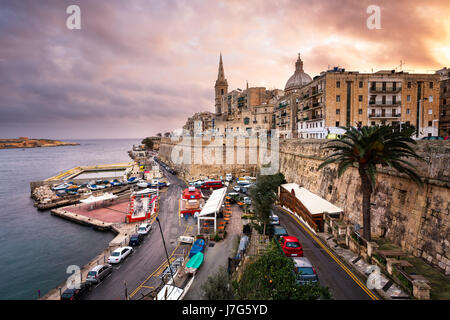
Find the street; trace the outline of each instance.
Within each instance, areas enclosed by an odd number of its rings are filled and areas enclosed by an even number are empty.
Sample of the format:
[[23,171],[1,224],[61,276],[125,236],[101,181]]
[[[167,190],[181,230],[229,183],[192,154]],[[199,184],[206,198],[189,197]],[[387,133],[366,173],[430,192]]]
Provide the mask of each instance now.
[[[157,222],[152,219],[152,230],[141,245],[137,247],[133,254],[124,261],[117,265],[113,265],[114,270],[110,276],[102,282],[94,287],[84,298],[90,300],[124,300],[127,294],[128,299],[139,299],[150,292],[160,284],[159,276],[167,266],[165,261],[167,261],[160,230]],[[192,218],[187,222],[183,221],[179,222],[178,211],[178,200],[182,191],[185,187],[185,183],[177,177],[165,172],[166,177],[170,184],[167,191],[161,193],[160,200],[160,207],[158,215],[162,228],[167,249],[171,262],[183,254],[184,246],[180,246],[176,240],[180,235],[195,232]]]
[[[351,270],[346,270],[334,260],[332,256],[309,235],[301,225],[300,220],[296,219],[290,214],[276,207],[276,212],[280,219],[280,224],[285,227],[289,235],[297,237],[303,247],[304,256],[308,258],[316,270],[318,275],[320,284],[329,287],[333,299],[338,300],[370,300],[371,298],[365,290],[369,290],[367,288],[363,289],[353,278],[358,278]],[[365,281],[360,280],[363,285]]]

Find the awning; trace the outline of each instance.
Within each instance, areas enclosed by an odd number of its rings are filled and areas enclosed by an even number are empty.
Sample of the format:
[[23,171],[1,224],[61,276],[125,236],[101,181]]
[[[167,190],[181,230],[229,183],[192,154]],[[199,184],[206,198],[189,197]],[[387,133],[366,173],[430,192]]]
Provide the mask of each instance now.
[[101,196],[96,197],[92,196],[86,199],[80,200],[80,202],[85,204],[89,204],[101,201],[114,199],[118,197],[117,196],[112,194],[113,193],[106,193]]
[[332,214],[335,213],[339,213],[343,212],[343,210],[317,195],[302,187],[300,187],[294,183],[290,183],[281,185],[284,189],[290,192],[294,191],[296,197],[304,206],[308,210],[311,215],[319,214],[323,214],[325,212]]
[[220,188],[222,189],[214,190],[206,203],[202,209],[199,215],[199,217],[206,216],[215,213],[219,211],[223,203],[224,198],[227,190],[227,188]]

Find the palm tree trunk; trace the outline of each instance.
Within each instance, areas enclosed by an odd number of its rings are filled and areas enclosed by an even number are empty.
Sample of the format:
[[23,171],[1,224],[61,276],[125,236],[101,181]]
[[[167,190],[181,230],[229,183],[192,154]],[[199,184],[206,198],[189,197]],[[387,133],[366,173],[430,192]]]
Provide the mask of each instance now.
[[366,171],[361,167],[359,171],[361,179],[362,196],[363,230],[363,236],[367,241],[371,241],[371,200],[372,186],[370,180]]

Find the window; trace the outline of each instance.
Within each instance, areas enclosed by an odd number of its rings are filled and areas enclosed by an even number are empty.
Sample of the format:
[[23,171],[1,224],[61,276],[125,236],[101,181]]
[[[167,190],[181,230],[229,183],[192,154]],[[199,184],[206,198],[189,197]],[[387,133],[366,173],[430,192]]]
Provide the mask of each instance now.
[[375,121],[372,121],[371,124],[373,126],[375,126]]
[[410,114],[410,109],[408,107],[406,110],[406,114]]
[[430,109],[432,108],[428,109],[428,114],[430,114],[431,116],[432,112],[432,109]]
[[432,121],[428,121],[428,126],[432,126]]
[[359,88],[363,88],[363,82],[361,81],[359,81]]
[[430,101],[428,102],[433,102],[433,96],[431,96],[433,95],[429,96],[428,100]]
[[443,105],[446,105],[446,99],[444,97],[443,101]]
[[407,95],[407,101],[410,102],[411,100],[411,96],[409,95]]
[[363,113],[363,109],[358,109],[358,114],[362,115]]
[[336,127],[339,127],[339,121],[336,121]]
[[340,95],[336,95],[336,102],[340,102]]
[[396,98],[398,97],[394,96],[392,98],[392,104],[396,104]]
[[430,82],[429,84],[429,88],[432,89],[433,87],[433,82]]
[[339,88],[340,88],[340,81],[336,81],[336,87]]
[[336,109],[336,114],[339,115],[340,113],[340,109]]
[[411,88],[411,82],[408,82],[407,84],[407,88]]
[[382,104],[386,104],[386,96],[382,96]]
[[359,95],[358,99],[361,103],[363,100],[363,96],[361,95]]

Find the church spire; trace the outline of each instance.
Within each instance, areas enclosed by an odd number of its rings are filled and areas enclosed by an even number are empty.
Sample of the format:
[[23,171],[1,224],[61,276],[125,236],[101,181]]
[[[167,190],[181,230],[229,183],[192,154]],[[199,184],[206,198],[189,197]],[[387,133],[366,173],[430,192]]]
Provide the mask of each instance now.
[[296,69],[296,72],[303,72],[303,62],[300,57],[300,53],[298,53],[298,58],[295,65]]
[[222,54],[220,52],[220,56],[219,67],[218,76],[217,80],[219,81],[223,81],[225,80],[223,64],[222,58]]

